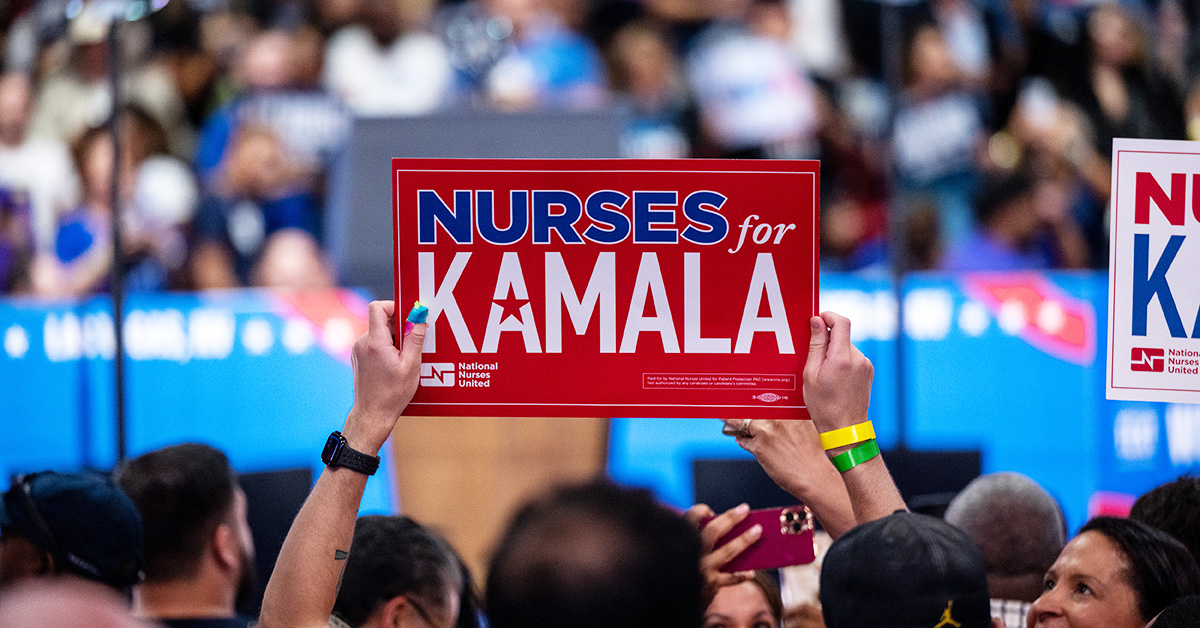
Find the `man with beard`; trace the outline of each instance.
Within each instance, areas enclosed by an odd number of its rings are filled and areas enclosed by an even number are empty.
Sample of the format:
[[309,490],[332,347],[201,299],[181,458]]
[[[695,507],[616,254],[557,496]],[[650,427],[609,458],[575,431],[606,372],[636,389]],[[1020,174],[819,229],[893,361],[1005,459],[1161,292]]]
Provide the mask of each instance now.
[[253,542],[247,519],[246,499],[224,453],[202,444],[183,444],[152,451],[129,461],[119,470],[118,481],[137,506],[142,515],[145,543],[145,579],[134,591],[134,614],[154,619],[171,628],[246,628],[252,620],[236,615],[237,599],[254,588]]

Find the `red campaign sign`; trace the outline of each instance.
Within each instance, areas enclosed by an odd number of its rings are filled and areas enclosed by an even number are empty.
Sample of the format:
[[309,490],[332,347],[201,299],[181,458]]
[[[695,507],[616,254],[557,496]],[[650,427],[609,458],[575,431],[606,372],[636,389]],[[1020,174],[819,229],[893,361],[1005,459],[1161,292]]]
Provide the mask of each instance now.
[[393,161],[396,291],[401,315],[415,298],[431,308],[419,388],[406,413],[419,416],[807,418],[799,377],[809,342],[808,319],[818,311],[819,164],[815,161],[682,160],[495,160],[397,159]]

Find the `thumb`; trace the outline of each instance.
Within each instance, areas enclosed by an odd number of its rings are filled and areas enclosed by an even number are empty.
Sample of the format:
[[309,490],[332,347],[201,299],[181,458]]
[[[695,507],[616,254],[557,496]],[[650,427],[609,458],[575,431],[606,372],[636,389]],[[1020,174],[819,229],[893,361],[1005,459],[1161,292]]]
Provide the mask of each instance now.
[[806,372],[811,371],[812,376],[818,371],[824,360],[827,347],[829,340],[829,333],[824,319],[818,316],[814,316],[810,318],[810,330],[811,334],[808,354],[805,369]]
[[403,342],[400,348],[401,360],[412,360],[419,364],[421,361],[421,356],[428,324],[426,323],[421,323],[413,326],[410,332],[403,337]]

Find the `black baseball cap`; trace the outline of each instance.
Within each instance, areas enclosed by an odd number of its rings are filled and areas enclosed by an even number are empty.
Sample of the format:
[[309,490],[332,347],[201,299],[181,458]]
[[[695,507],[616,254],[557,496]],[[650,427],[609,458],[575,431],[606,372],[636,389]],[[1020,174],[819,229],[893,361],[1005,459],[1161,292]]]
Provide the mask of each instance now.
[[143,564],[143,541],[140,515],[132,501],[110,478],[88,473],[63,473],[45,471],[40,473],[18,476],[0,503],[0,527],[16,529],[36,546],[54,556],[60,569],[121,590],[140,581]]
[[991,622],[985,563],[979,549],[964,532],[937,518],[905,511],[898,511],[892,515],[857,526],[834,542],[824,560],[820,578],[820,598],[826,625],[830,628],[928,628],[951,626],[958,628],[987,628]]

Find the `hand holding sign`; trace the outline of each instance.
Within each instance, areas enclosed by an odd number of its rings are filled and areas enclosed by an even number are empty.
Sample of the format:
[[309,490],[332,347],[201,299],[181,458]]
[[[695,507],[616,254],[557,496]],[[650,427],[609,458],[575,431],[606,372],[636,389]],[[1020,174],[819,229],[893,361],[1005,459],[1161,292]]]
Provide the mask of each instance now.
[[347,418],[343,434],[352,448],[369,455],[376,455],[388,437],[416,391],[421,361],[421,348],[425,338],[426,324],[414,324],[410,332],[403,337],[399,349],[394,345],[391,331],[396,308],[394,301],[373,301],[368,306],[368,331],[355,342],[351,356],[354,390],[354,404]]
[[871,383],[873,379],[873,365],[852,343],[850,337],[851,320],[832,312],[825,312],[810,319],[811,335],[808,357],[803,374],[804,396],[808,403],[810,415],[819,432],[826,432],[867,421]]

